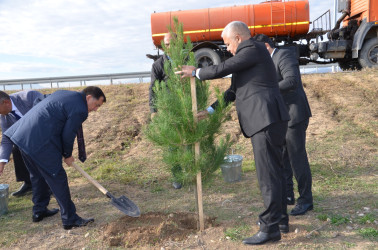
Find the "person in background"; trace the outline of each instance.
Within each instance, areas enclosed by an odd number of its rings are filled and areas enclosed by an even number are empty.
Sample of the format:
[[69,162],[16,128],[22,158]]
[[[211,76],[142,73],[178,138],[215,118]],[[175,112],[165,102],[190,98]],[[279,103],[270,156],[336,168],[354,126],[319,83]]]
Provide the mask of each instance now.
[[312,115],[308,101],[302,84],[299,66],[295,51],[288,49],[280,49],[276,48],[272,40],[267,36],[263,34],[258,34],[253,39],[264,43],[273,60],[277,74],[278,82],[281,94],[284,100],[290,116],[290,120],[288,124],[288,129],[286,135],[286,144],[284,147],[284,175],[286,179],[287,187],[287,203],[291,205],[295,203],[293,187],[293,172],[298,185],[299,196],[296,205],[289,214],[292,215],[303,215],[308,211],[313,209],[312,182],[312,176],[306,150],[306,131],[309,123],[309,119]]
[[25,165],[18,147],[13,144],[8,137],[4,136],[4,132],[11,126],[24,116],[33,106],[35,100],[44,96],[39,92],[31,90],[29,91],[21,91],[9,95],[1,90],[0,93],[0,123],[3,134],[0,147],[0,177],[4,170],[5,166],[8,162],[12,152],[14,164],[16,179],[17,182],[23,182],[23,184],[18,191],[12,193],[12,196],[20,197],[32,192],[32,186],[30,178],[30,174]]
[[[169,56],[166,51],[166,53],[154,62],[152,66],[151,73],[151,83],[149,89],[149,103],[151,115],[151,119],[152,118],[156,115],[157,111],[158,111],[154,105],[155,99],[154,87],[157,80],[159,82],[166,81],[167,77],[164,68],[164,64],[170,60]],[[176,174],[182,171],[181,166],[177,165],[171,167],[171,172],[174,180],[172,184],[172,185],[175,189],[179,189],[183,186],[182,185],[177,179]],[[169,47],[170,46],[170,42],[175,35],[174,33],[166,33],[163,40],[164,42],[165,47]],[[172,150],[174,150],[173,147]]]
[[[149,88],[149,103],[151,115],[153,116],[156,114],[157,110],[154,104],[155,97],[154,88],[156,81],[161,82],[166,80],[167,78],[166,74],[164,70],[164,66],[165,62],[169,61],[169,57],[167,53],[166,53],[160,57],[153,63],[151,71],[151,82]],[[166,33],[163,40],[164,41],[164,45],[168,48],[170,46],[170,42],[172,38],[172,33]]]
[[[289,231],[286,203],[286,186],[283,176],[282,154],[289,115],[279,90],[276,76],[273,62],[268,52],[263,44],[252,40],[249,28],[244,22],[235,21],[228,24],[222,32],[222,37],[229,52],[234,56],[217,65],[197,69],[193,66],[181,66],[181,71],[175,72],[183,77],[190,77],[195,76],[202,80],[216,79],[232,74],[231,86],[224,94],[224,99],[226,103],[235,101],[240,124],[244,137],[251,138],[256,168],[257,176],[264,203],[265,210],[259,215],[260,229],[255,235],[243,240],[243,243],[252,245],[263,244],[270,241],[277,241],[281,239],[281,232],[285,233]],[[208,109],[198,113],[198,119],[203,119],[216,110],[219,102],[215,102]]]
[[[72,154],[74,141],[77,134],[78,141],[83,142],[82,124],[87,118],[89,112],[95,111],[106,101],[106,97],[100,88],[91,85],[80,92],[63,90],[59,90],[55,92],[43,99],[21,119],[7,130],[4,133],[20,150],[26,165],[29,171],[33,188],[33,214],[32,218],[33,222],[38,222],[57,213],[59,209],[47,209],[50,201],[50,188],[60,207],[63,228],[67,230],[72,228],[85,226],[89,223],[94,221],[94,218],[84,219],[77,215],[75,206],[71,198],[70,192],[68,184],[67,175],[62,165],[62,156],[65,163],[70,166],[75,160]],[[79,158],[82,162],[86,159],[85,148],[83,152],[83,144],[78,143],[79,153]]]

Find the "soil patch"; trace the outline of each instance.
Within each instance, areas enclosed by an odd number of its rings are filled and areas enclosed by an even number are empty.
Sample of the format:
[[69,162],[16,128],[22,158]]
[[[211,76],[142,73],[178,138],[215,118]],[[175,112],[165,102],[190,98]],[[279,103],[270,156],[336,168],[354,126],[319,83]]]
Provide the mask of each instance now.
[[[193,213],[172,213],[168,214],[153,212],[148,212],[150,213],[143,214],[138,218],[134,218],[125,216],[118,220],[107,225],[104,231],[104,240],[111,246],[118,246],[131,248],[132,247],[151,245],[156,245],[168,241],[181,241],[187,238],[189,235],[197,232],[198,215]],[[207,228],[215,226],[215,218],[205,217],[205,228]]]

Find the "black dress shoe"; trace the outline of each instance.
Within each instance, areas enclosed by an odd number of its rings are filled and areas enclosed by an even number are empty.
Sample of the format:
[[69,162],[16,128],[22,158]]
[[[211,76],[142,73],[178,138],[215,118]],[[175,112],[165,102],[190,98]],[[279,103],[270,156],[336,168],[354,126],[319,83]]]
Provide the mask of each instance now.
[[306,213],[308,211],[312,210],[313,208],[313,204],[298,204],[291,210],[290,215],[296,216],[297,215],[302,215]]
[[295,200],[294,196],[288,196],[287,199],[287,205],[294,205],[295,204]]
[[94,222],[94,218],[85,219],[80,217],[72,224],[63,225],[63,228],[66,230],[72,229],[74,227],[82,227],[87,225],[92,222]]
[[16,197],[20,197],[32,192],[32,188],[31,184],[24,182],[24,183],[20,188],[18,191],[12,193],[11,195]]
[[263,244],[270,241],[275,242],[273,241],[278,241],[282,238],[281,237],[280,231],[275,232],[271,233],[266,233],[259,231],[259,232],[252,236],[243,240],[243,243],[249,245],[256,245]]
[[33,214],[32,218],[33,222],[38,222],[42,220],[46,217],[49,217],[55,215],[57,212],[58,214],[59,209],[55,208],[50,210],[48,209],[46,209],[46,211],[39,213],[37,213]]
[[279,229],[281,233],[285,233],[285,234],[289,232],[289,225],[287,224],[279,224]]

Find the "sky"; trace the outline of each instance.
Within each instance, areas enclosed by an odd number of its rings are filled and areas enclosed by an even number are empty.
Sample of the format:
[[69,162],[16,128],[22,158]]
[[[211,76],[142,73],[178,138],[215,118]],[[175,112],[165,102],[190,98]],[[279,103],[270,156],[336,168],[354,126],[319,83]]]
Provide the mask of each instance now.
[[[150,13],[183,10],[208,8],[250,4],[257,4],[266,0],[235,1],[231,0],[189,0],[185,1],[169,0],[156,0],[152,1],[144,0],[133,1],[127,0],[0,0],[0,80],[32,78],[121,73],[149,71],[153,61],[147,58],[145,54],[158,54],[152,42],[150,20]],[[334,0],[309,0],[310,6],[310,20],[313,20],[330,8],[333,14]]]

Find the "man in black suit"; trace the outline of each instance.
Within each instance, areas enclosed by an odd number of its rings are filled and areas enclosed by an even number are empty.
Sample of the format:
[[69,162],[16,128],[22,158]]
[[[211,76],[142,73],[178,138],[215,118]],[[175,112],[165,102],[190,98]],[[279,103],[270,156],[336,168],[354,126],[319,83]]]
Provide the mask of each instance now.
[[[282,153],[289,116],[278,87],[275,71],[273,63],[263,43],[256,42],[252,40],[248,26],[242,22],[236,21],[230,23],[224,28],[222,36],[228,51],[235,55],[220,64],[198,69],[192,66],[182,66],[181,71],[175,72],[185,77],[196,76],[202,80],[220,78],[232,74],[231,87],[223,94],[226,103],[235,101],[240,125],[244,136],[250,138],[252,142],[258,180],[264,203],[265,210],[259,215],[260,231],[251,237],[243,240],[243,244],[262,244],[269,241],[276,241],[281,239],[281,232],[288,232],[288,217],[286,209],[286,199],[285,184],[283,176]],[[197,118],[202,119],[215,110],[219,103],[215,102],[206,110],[199,113]]]
[[299,197],[296,205],[289,214],[293,215],[300,215],[304,214],[308,211],[313,209],[312,184],[312,178],[306,150],[306,132],[309,122],[309,117],[311,117],[311,112],[307,97],[304,91],[301,79],[298,61],[296,57],[296,51],[289,49],[281,49],[275,48],[274,44],[270,38],[263,34],[258,34],[253,38],[257,41],[264,42],[267,49],[271,55],[275,66],[280,90],[291,118],[288,124],[288,129],[286,135],[286,144],[284,148],[284,175],[286,179],[287,186],[288,204],[294,205],[293,176],[293,172],[298,184]]
[[[44,96],[39,92],[30,90],[28,91],[21,91],[9,95],[1,90],[0,93],[0,125],[3,133],[11,126],[24,116],[33,106],[35,100]],[[12,193],[12,196],[21,197],[31,192],[32,188],[29,171],[27,169],[17,146],[14,146],[7,136],[2,136],[0,148],[0,177],[2,174],[5,166],[8,161],[12,152],[15,170],[16,180],[18,182],[24,182],[18,191]]]
[[12,142],[19,147],[23,158],[29,171],[33,188],[33,214],[32,218],[33,222],[38,222],[45,218],[55,214],[60,210],[56,209],[49,210],[47,207],[50,200],[50,188],[60,207],[61,213],[61,217],[64,229],[85,226],[94,219],[84,219],[77,215],[75,206],[71,199],[69,187],[66,173],[62,165],[62,156],[65,163],[70,166],[75,160],[72,154],[74,141],[77,134],[81,129],[82,124],[87,118],[89,112],[97,110],[106,100],[105,96],[101,89],[97,87],[91,86],[86,88],[81,92],[63,90],[59,90],[48,96],[41,101],[21,119],[4,132],[5,136],[9,137]]

